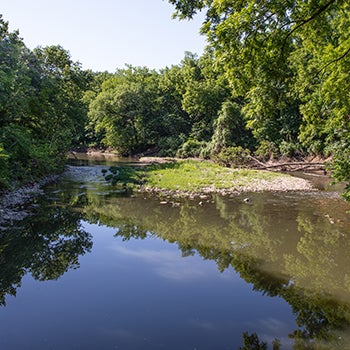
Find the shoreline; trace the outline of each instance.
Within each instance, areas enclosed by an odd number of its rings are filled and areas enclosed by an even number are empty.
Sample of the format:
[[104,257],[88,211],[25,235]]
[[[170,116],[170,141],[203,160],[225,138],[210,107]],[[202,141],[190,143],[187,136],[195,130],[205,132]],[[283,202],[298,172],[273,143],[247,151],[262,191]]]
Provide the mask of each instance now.
[[[175,165],[176,160],[172,159],[173,164],[167,166],[157,162],[152,158],[147,160],[151,164],[158,164],[148,172],[146,170],[145,183],[139,187],[138,192],[142,192],[152,194],[159,197],[188,198],[195,198],[217,194],[224,196],[235,196],[244,193],[273,192],[314,192],[319,191],[310,180],[284,173],[279,173],[262,170],[229,168],[221,166],[211,162],[197,164],[193,160],[181,162]],[[145,163],[146,159],[141,159],[140,161]]]
[[[196,198],[202,199],[215,194],[226,196],[236,196],[245,193],[270,192],[299,192],[303,192],[307,193],[319,191],[317,187],[313,185],[311,181],[302,178],[289,175],[271,179],[252,179],[245,183],[232,181],[230,187],[224,188],[216,188],[215,185],[211,185],[193,190],[177,189],[168,189],[155,186],[151,186],[146,184],[134,190],[138,193],[144,193],[157,196],[158,198],[171,197],[174,199],[185,198],[193,199]],[[61,174],[47,176],[37,182],[23,186],[15,190],[3,193],[0,197],[0,229],[11,224],[15,221],[20,221],[31,215],[30,209],[34,207],[33,199],[43,194],[42,187],[49,183],[57,181]],[[137,159],[137,163],[146,165],[170,163],[179,161],[179,159],[171,157],[141,157]],[[93,157],[99,156],[103,157],[107,155],[103,152],[90,154]],[[265,170],[257,170],[260,172],[265,172]],[[108,154],[109,158],[113,154]],[[206,160],[197,160],[204,162]]]
[[288,177],[269,181],[263,180],[252,181],[251,184],[243,185],[237,185],[233,184],[231,188],[215,188],[215,186],[209,186],[196,191],[180,190],[171,190],[159,187],[145,186],[141,187],[138,191],[140,193],[148,193],[163,196],[172,196],[176,198],[183,197],[193,198],[217,194],[224,196],[240,195],[246,193],[279,192],[277,193],[300,192],[318,192],[319,190],[312,185],[311,182],[301,178],[294,177],[286,178]]
[[42,187],[50,183],[56,182],[60,175],[49,175],[38,181],[32,184],[28,184],[20,187],[12,191],[8,191],[1,195],[0,200],[0,230],[2,227],[2,225],[12,224],[13,221],[20,221],[24,219],[30,215],[30,212],[26,209],[30,208],[30,201],[44,193]]
[[[320,190],[308,180],[300,177],[293,176],[287,171],[277,171],[253,169],[246,168],[248,170],[257,171],[262,173],[267,172],[271,172],[286,175],[273,180],[255,179],[243,185],[237,181],[237,183],[233,182],[229,188],[216,188],[213,186],[208,186],[198,190],[184,190],[180,189],[176,190],[172,190],[160,187],[147,185],[141,186],[138,188],[137,192],[141,193],[142,192],[154,194],[161,194],[188,197],[199,197],[200,195],[215,194],[228,195],[251,192],[262,192],[266,191],[277,192],[284,192],[299,191],[311,192]],[[140,156],[142,157],[130,157],[130,159],[136,160],[141,165],[159,165],[167,163],[173,163],[190,160],[201,162],[205,162],[212,163],[212,161],[196,158],[190,158],[182,159],[174,157]],[[99,157],[104,158],[120,158],[119,156],[107,151],[89,150],[83,153],[85,156],[93,158]],[[308,174],[314,174],[318,176],[319,172],[309,171]],[[271,165],[271,162],[265,163]],[[279,164],[277,162],[273,164]]]

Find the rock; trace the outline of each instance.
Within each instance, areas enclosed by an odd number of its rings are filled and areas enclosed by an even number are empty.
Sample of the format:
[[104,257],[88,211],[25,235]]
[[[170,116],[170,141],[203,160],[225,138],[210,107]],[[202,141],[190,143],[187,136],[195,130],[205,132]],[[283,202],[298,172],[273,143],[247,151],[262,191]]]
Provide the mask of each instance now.
[[[24,209],[25,205],[32,200],[35,196],[40,195],[44,193],[41,187],[49,183],[57,180],[59,176],[57,175],[50,175],[35,183],[31,183],[27,186],[24,186],[16,190],[7,193],[3,195],[0,199],[0,226],[8,224],[14,221],[21,221],[26,217],[30,215],[30,213]],[[32,206],[36,206],[33,203]]]

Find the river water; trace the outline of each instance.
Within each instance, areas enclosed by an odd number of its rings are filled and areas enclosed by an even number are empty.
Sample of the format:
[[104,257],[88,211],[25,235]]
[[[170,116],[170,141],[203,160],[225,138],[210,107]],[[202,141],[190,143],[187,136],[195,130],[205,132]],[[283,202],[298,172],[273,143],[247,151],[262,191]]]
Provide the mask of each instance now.
[[60,181],[45,188],[45,195],[34,199],[30,207],[34,215],[3,230],[0,239],[0,349],[153,349],[181,350],[230,349],[260,349],[251,345],[255,342],[264,342],[271,349],[293,349],[350,349],[350,224],[349,205],[331,190],[306,193],[253,193],[228,197],[216,196],[167,202],[138,193],[124,193],[105,181],[100,170],[117,163],[95,159],[76,162],[69,166]]

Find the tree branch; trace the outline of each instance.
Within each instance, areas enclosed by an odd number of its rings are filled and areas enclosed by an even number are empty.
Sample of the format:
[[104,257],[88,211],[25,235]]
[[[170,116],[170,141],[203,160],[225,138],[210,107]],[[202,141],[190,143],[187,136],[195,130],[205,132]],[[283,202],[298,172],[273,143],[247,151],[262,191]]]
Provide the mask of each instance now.
[[282,48],[281,51],[283,55],[284,48],[286,44],[287,40],[293,33],[306,24],[312,21],[313,20],[322,13],[327,10],[327,8],[337,1],[338,0],[330,0],[330,1],[323,5],[308,18],[304,20],[303,20],[290,31],[286,36],[283,42]]
[[330,61],[319,70],[315,75],[316,76],[317,76],[324,70],[332,64],[337,62],[339,61],[345,57],[350,53],[350,46],[342,55],[337,58]]

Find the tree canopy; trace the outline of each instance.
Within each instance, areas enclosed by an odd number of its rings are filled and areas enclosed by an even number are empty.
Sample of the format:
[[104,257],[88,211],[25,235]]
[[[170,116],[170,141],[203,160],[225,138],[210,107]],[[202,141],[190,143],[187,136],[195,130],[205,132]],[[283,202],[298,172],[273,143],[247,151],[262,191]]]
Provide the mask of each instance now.
[[174,7],[174,15],[182,19],[190,19],[202,10],[206,15],[201,30],[207,37],[208,46],[201,57],[187,51],[179,64],[157,71],[144,67],[125,66],[112,73],[83,70],[80,64],[72,61],[69,52],[60,46],[40,47],[30,51],[16,32],[9,32],[8,23],[0,18],[0,189],[8,186],[12,179],[21,182],[57,169],[63,162],[66,151],[75,146],[111,148],[122,155],[142,154],[156,152],[160,155],[185,157],[194,156],[216,159],[242,153],[265,159],[273,156],[304,157],[310,155],[332,158],[330,166],[335,177],[339,180],[348,182],[350,178],[350,101],[348,88],[350,81],[350,4],[342,0],[316,0],[307,2],[300,0],[238,0],[168,0]]
[[201,30],[207,36],[210,46],[214,51],[217,64],[222,65],[224,73],[230,83],[233,95],[245,97],[243,109],[248,125],[259,142],[266,140],[279,145],[283,142],[300,143],[308,152],[334,156],[333,169],[336,176],[340,179],[349,179],[350,121],[349,95],[350,39],[348,34],[350,27],[350,5],[348,1],[326,0],[305,1],[297,0],[262,0],[258,2],[251,0],[168,0],[176,9],[175,15],[181,18],[192,18],[198,11],[206,11],[206,17]]
[[0,189],[7,186],[12,182],[28,182],[37,176],[41,176],[56,171],[63,164],[67,150],[83,136],[87,110],[82,98],[91,78],[89,73],[82,70],[79,64],[72,61],[69,52],[59,46],[39,47],[32,51],[27,48],[20,37],[18,32],[9,32],[8,23],[0,17],[0,166]]

